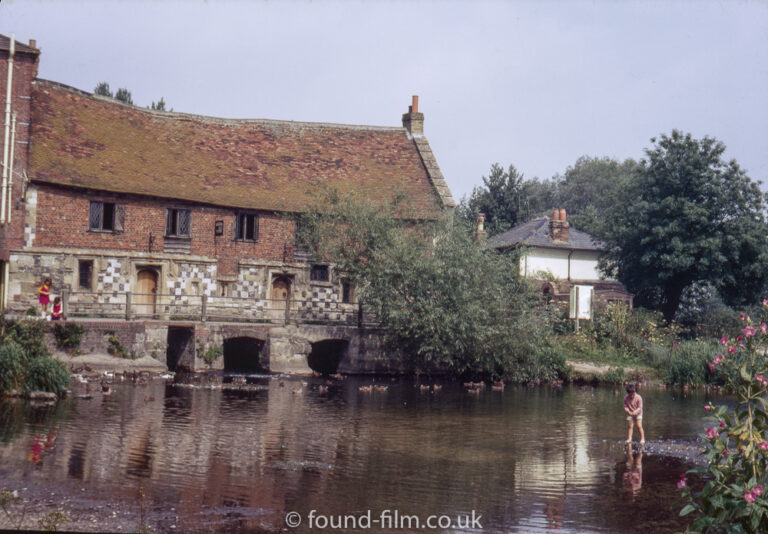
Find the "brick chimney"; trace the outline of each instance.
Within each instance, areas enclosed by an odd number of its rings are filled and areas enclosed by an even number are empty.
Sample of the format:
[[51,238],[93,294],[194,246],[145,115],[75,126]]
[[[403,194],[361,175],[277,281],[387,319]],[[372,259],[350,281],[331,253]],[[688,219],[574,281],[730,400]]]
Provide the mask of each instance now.
[[484,228],[485,217],[484,213],[478,213],[477,220],[476,233],[475,238],[478,243],[484,243],[487,237],[487,233]]
[[407,114],[403,114],[402,119],[403,126],[407,129],[410,134],[415,135],[423,135],[424,114],[418,112],[418,95],[412,95],[412,103]]
[[569,240],[569,223],[567,222],[566,209],[554,209],[552,218],[550,221],[550,230],[552,241],[560,243],[567,243]]

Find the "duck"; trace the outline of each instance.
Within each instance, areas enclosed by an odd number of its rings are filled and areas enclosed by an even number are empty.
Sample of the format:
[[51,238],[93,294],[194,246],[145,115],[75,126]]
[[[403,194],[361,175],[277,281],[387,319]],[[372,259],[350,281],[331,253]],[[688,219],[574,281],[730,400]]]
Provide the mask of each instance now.
[[318,390],[321,394],[322,393],[328,392],[328,386],[323,385],[319,385],[321,386],[318,386]]
[[442,390],[443,386],[441,385],[434,385],[433,384],[432,389],[434,392],[438,392]]
[[503,381],[499,380],[499,381],[493,383],[492,386],[492,390],[497,391],[504,391],[505,387],[505,383]]
[[419,385],[419,388],[420,392],[427,392],[430,390],[430,386],[425,384],[421,384],[423,385]]
[[361,386],[358,388],[360,392],[369,393],[373,391],[373,386],[371,385],[367,385],[369,386]]
[[373,387],[376,392],[387,392],[389,386],[385,385],[380,385],[382,386],[377,385]]
[[299,395],[303,393],[303,388],[301,385],[297,388],[292,390],[293,395]]

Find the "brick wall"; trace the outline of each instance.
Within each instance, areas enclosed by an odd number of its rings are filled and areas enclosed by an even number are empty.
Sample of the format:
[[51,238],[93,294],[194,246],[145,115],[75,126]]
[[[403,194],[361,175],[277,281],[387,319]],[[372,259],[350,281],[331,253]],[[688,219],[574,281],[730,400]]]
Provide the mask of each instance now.
[[[259,234],[257,242],[234,241],[236,211],[231,209],[198,206],[163,200],[52,187],[44,184],[37,184],[37,204],[33,246],[38,247],[111,250],[134,252],[162,252],[164,248],[166,209],[170,207],[191,209],[191,234],[189,254],[217,259],[219,276],[236,276],[238,260],[247,259],[280,262],[293,260],[294,222],[283,215],[263,212],[259,214]],[[93,200],[125,205],[124,231],[120,232],[101,232],[88,230],[89,204]],[[224,235],[214,236],[215,221],[224,221]]]
[[[23,244],[24,205],[18,201],[21,195],[22,183],[19,173],[28,166],[28,156],[30,124],[30,107],[32,90],[31,85],[37,74],[39,56],[17,52],[14,56],[14,68],[12,84],[11,111],[16,114],[16,130],[14,156],[14,168],[17,174],[13,178],[11,221],[10,225],[0,226],[0,260],[7,260],[9,256],[9,250],[13,248],[20,248]],[[6,90],[7,86],[8,64],[8,51],[0,51],[0,165],[2,161],[2,145],[5,123]]]

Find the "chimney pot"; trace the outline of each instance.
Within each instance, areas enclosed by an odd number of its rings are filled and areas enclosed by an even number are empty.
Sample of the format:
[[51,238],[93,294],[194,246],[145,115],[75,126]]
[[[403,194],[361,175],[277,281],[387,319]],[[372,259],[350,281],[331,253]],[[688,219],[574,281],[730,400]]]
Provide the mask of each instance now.
[[559,214],[560,210],[558,209],[553,209],[553,213],[552,218],[553,221],[558,221],[560,216]]
[[561,209],[560,212],[560,219],[562,222],[566,222],[567,220],[567,218],[566,209]]
[[409,107],[409,111],[414,113],[418,113],[418,95],[412,95],[412,104],[410,108]]
[[29,42],[29,46],[32,48],[37,48],[36,45],[36,39],[30,39]]

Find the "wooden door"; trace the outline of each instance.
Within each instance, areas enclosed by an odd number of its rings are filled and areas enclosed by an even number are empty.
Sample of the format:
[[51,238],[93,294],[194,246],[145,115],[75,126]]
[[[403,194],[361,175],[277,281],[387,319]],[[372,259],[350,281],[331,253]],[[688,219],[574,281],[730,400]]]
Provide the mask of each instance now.
[[270,299],[271,299],[272,309],[285,310],[285,303],[290,294],[291,283],[289,278],[281,277],[273,280]]
[[151,316],[155,314],[155,308],[157,288],[158,275],[156,271],[152,269],[143,269],[137,272],[137,281],[135,295],[135,314],[138,316]]

